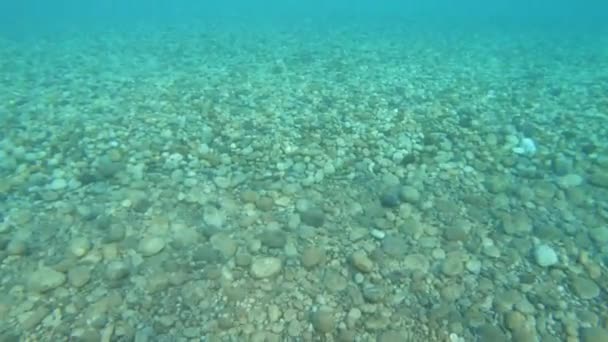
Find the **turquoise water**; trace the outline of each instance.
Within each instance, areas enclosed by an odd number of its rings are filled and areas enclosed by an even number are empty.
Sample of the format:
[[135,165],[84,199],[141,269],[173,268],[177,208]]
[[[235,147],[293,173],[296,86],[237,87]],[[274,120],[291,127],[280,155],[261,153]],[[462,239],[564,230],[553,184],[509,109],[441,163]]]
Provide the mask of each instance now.
[[96,3],[27,1],[0,5],[0,341],[608,341],[608,21],[602,3],[518,2],[503,4],[430,2],[423,5],[404,5],[399,2],[225,2],[221,4],[104,1]]

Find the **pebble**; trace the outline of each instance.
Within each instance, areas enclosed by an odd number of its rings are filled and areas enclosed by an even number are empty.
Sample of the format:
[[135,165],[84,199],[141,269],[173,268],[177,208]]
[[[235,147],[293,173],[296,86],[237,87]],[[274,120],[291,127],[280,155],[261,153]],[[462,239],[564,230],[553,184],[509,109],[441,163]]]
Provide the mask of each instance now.
[[376,229],[372,229],[370,233],[372,237],[377,238],[375,239],[381,240],[385,238],[386,237],[386,233],[380,230]]
[[534,253],[537,264],[542,267],[549,267],[554,265],[558,263],[558,256],[554,249],[549,246],[550,245],[542,244],[536,247]]
[[122,261],[113,261],[108,264],[106,268],[105,275],[108,280],[115,281],[123,279],[129,275],[129,268],[128,264]]
[[50,290],[54,289],[64,284],[67,278],[65,274],[62,273],[47,267],[42,267],[30,275],[28,283],[30,289],[36,292],[46,292]]
[[581,342],[604,342],[608,341],[608,330],[603,328],[597,327],[589,327],[581,329]]
[[324,224],[325,218],[325,214],[321,208],[315,206],[311,206],[311,207],[304,210],[300,212],[300,218],[303,223],[310,226],[315,227],[320,227]]
[[334,313],[332,309],[328,307],[322,307],[315,311],[314,311],[311,317],[312,319],[312,324],[315,330],[320,333],[329,333],[333,331],[336,327],[336,322],[334,317]]
[[411,204],[417,203],[420,201],[421,195],[420,193],[415,187],[411,186],[403,186],[400,191],[399,196],[404,202],[413,203]]
[[319,264],[325,260],[325,255],[324,251],[320,248],[312,246],[314,247],[308,247],[304,250],[302,254],[301,261],[302,265],[306,268],[312,268]]
[[364,273],[368,273],[372,271],[374,267],[374,263],[373,262],[363,250],[359,250],[357,251],[356,251],[352,254],[351,259],[353,266],[359,271]]
[[430,262],[426,256],[422,254],[409,254],[404,258],[403,263],[403,267],[405,270],[416,271],[420,271],[424,273],[428,272],[430,266]]
[[579,276],[575,276],[571,282],[572,287],[577,295],[582,299],[587,300],[592,299],[598,297],[600,293],[600,289],[598,285],[592,280],[585,277]]
[[383,207],[389,208],[393,208],[399,206],[401,202],[400,199],[400,194],[401,190],[399,186],[392,186],[387,188],[382,191],[379,197],[380,203]]
[[68,184],[66,180],[62,178],[55,178],[49,185],[49,189],[55,191],[62,190],[66,188]]
[[210,239],[211,244],[215,250],[219,251],[220,254],[226,259],[228,259],[235,255],[238,248],[238,243],[227,234],[223,233],[218,233],[213,235]]
[[274,257],[260,257],[255,259],[254,259],[251,265],[251,274],[254,278],[258,278],[258,279],[271,277],[279,273],[282,269],[282,262],[280,258]]
[[146,257],[151,256],[157,254],[164,249],[165,245],[164,240],[159,237],[146,237],[141,240],[139,244],[138,249],[141,254]]
[[287,236],[285,232],[281,230],[277,229],[265,229],[259,236],[261,243],[266,246],[272,248],[283,248],[286,244],[287,240]]
[[6,252],[10,255],[23,255],[27,253],[27,244],[24,240],[18,239],[13,239],[7,244],[6,248]]
[[83,237],[77,237],[70,242],[69,251],[75,256],[79,258],[82,257],[87,254],[90,249],[91,246],[90,241]]
[[89,282],[91,276],[91,272],[89,267],[83,266],[78,266],[73,268],[68,271],[68,281],[73,287],[79,288],[83,286]]
[[441,269],[442,273],[448,276],[456,276],[462,274],[464,270],[464,265],[461,259],[457,256],[450,256],[448,255],[442,264]]

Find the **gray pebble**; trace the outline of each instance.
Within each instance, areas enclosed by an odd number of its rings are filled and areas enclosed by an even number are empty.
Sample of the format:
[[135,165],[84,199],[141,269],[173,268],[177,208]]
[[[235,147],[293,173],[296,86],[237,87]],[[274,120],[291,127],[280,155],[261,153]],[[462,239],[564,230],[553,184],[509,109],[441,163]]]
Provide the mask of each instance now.
[[379,197],[382,206],[388,208],[392,208],[396,207],[400,205],[400,192],[401,190],[399,186],[393,186],[385,189],[382,192]]

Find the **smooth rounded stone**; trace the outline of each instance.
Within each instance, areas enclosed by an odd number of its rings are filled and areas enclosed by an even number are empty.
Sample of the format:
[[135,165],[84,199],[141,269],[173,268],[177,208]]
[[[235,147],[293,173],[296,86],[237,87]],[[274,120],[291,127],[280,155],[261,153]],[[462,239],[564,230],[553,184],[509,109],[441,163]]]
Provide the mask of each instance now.
[[510,341],[507,336],[499,327],[486,323],[478,328],[477,331],[478,341],[506,342]]
[[582,299],[587,300],[592,299],[598,297],[600,293],[600,289],[598,285],[592,280],[585,277],[579,276],[575,276],[571,281],[571,285],[575,293]]
[[333,293],[337,293],[345,290],[348,285],[347,279],[341,274],[339,270],[335,269],[329,269],[324,273],[322,282],[324,286],[329,292]]
[[371,285],[364,286],[362,292],[363,298],[367,301],[371,303],[378,303],[382,301],[385,297],[386,293],[385,289],[380,286],[369,284]]
[[240,267],[246,267],[250,265],[251,265],[252,259],[252,258],[251,254],[244,252],[237,252],[235,256],[235,264]]
[[282,263],[281,259],[274,257],[260,257],[253,260],[250,271],[252,276],[259,279],[271,277],[279,273],[282,269]]
[[421,198],[421,195],[419,191],[415,187],[411,186],[402,186],[399,193],[399,198],[403,201],[405,202],[414,204],[419,202]]
[[10,255],[23,255],[27,254],[27,242],[21,239],[12,239],[6,246],[6,252]]
[[226,221],[226,214],[222,210],[218,209],[213,206],[209,206],[205,208],[203,215],[203,220],[209,227],[217,229],[221,229]]
[[468,233],[466,229],[464,227],[460,226],[455,226],[453,227],[447,227],[444,231],[444,237],[449,241],[462,241],[466,240]]
[[124,165],[119,162],[120,158],[114,158],[109,155],[104,155],[98,159],[96,170],[96,175],[100,178],[105,179],[109,179],[115,176],[119,172],[123,169]]
[[568,189],[574,187],[576,187],[582,185],[584,181],[583,177],[577,174],[567,174],[567,175],[560,177],[557,182],[559,186],[563,189]]
[[214,178],[214,182],[218,188],[222,189],[226,189],[230,187],[232,184],[230,178],[222,176],[218,176]]
[[126,235],[126,231],[124,226],[116,224],[110,226],[110,228],[107,232],[106,237],[105,235],[104,241],[111,243],[114,242],[118,242],[124,240],[124,239]]
[[420,271],[424,273],[428,272],[430,265],[430,261],[425,255],[421,254],[408,254],[403,260],[403,266],[405,270],[414,271]]
[[302,265],[306,268],[312,268],[325,261],[325,252],[323,249],[313,246],[304,249],[302,253],[301,260]]
[[384,239],[386,237],[386,233],[384,231],[377,229],[373,229],[370,231],[370,235],[375,238],[375,239],[380,240]]
[[527,321],[525,316],[521,313],[517,311],[509,311],[504,315],[506,327],[512,332],[521,330],[526,328],[526,323]]
[[390,331],[385,331],[380,334],[377,340],[377,342],[399,342],[408,341],[411,339],[407,339],[404,337],[408,336],[406,332],[404,331],[388,330]]
[[257,193],[255,191],[251,190],[245,190],[241,192],[240,196],[241,200],[245,203],[254,203],[257,201],[258,197]]
[[269,211],[273,208],[274,204],[274,200],[270,197],[264,196],[257,198],[255,204],[258,209],[262,211]]
[[507,215],[502,218],[502,227],[506,234],[519,236],[524,235],[528,235],[532,230],[532,224],[529,218],[526,213],[522,212],[518,212],[511,215]]
[[69,284],[77,288],[82,287],[90,281],[91,273],[90,268],[85,266],[76,266],[68,271],[68,280]]
[[54,289],[64,284],[67,278],[66,275],[53,269],[46,267],[42,267],[34,272],[30,275],[28,281],[29,289],[36,292],[46,292],[50,290]]
[[140,242],[138,246],[138,251],[145,257],[151,256],[157,254],[164,249],[165,245],[165,241],[159,237],[144,237]]
[[70,242],[69,249],[72,255],[73,255],[79,258],[82,257],[87,254],[91,247],[91,244],[89,240],[84,237],[77,237]]
[[65,179],[61,178],[55,178],[49,185],[49,189],[55,191],[62,190],[66,188],[68,184],[68,183]]
[[228,259],[235,255],[238,248],[238,243],[232,238],[228,235],[224,233],[217,233],[210,238],[210,242],[214,249],[218,251],[225,259]]
[[482,264],[480,260],[476,259],[471,259],[466,262],[465,266],[468,271],[474,274],[479,274],[481,270]]
[[596,187],[608,188],[608,171],[598,169],[590,175],[589,180],[589,182],[593,185],[598,186]]
[[608,341],[608,329],[597,327],[588,327],[580,329],[581,342],[604,342]]
[[488,191],[494,194],[502,193],[506,191],[509,187],[508,178],[503,175],[496,175],[498,176],[494,176],[488,177],[485,183],[485,186]]
[[366,252],[362,250],[359,250],[354,252],[351,256],[351,260],[354,267],[359,271],[363,273],[368,273],[372,271],[374,267],[374,263],[373,262],[368,256]]
[[443,274],[451,277],[461,275],[464,271],[464,264],[462,260],[457,256],[452,256],[448,255],[441,265],[441,270]]
[[400,196],[401,190],[401,186],[392,186],[388,187],[381,192],[379,196],[380,203],[383,207],[390,208],[398,207],[401,203]]
[[285,232],[281,230],[277,229],[265,229],[258,237],[263,245],[270,248],[282,248],[286,245],[287,241],[287,236]]
[[591,239],[601,246],[605,246],[608,245],[608,226],[602,226],[604,227],[592,228],[588,231],[591,238]]
[[300,218],[303,223],[309,226],[316,227],[320,227],[324,224],[325,218],[325,214],[322,209],[316,206],[312,206],[300,212]]
[[542,244],[535,247],[534,253],[535,259],[538,265],[542,267],[549,267],[554,265],[558,263],[559,259],[557,254],[553,248],[546,244]]
[[127,277],[130,273],[129,266],[126,262],[120,261],[112,261],[106,267],[105,274],[105,278],[111,281],[115,281],[123,279]]
[[399,236],[392,235],[388,235],[385,239],[382,240],[381,247],[384,252],[388,255],[397,258],[401,258],[406,254],[407,250],[407,244],[406,240]]
[[328,307],[321,307],[312,313],[311,318],[311,322],[316,332],[323,333],[329,333],[334,331],[336,327],[336,320],[334,316],[334,313],[332,309]]

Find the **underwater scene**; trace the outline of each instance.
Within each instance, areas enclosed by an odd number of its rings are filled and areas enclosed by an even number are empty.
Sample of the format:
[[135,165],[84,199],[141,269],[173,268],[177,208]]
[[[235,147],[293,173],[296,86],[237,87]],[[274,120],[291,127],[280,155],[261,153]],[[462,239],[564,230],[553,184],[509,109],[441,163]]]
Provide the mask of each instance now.
[[0,341],[128,342],[367,342],[608,342],[608,5],[598,1],[425,1],[167,1],[28,1],[0,2]]

